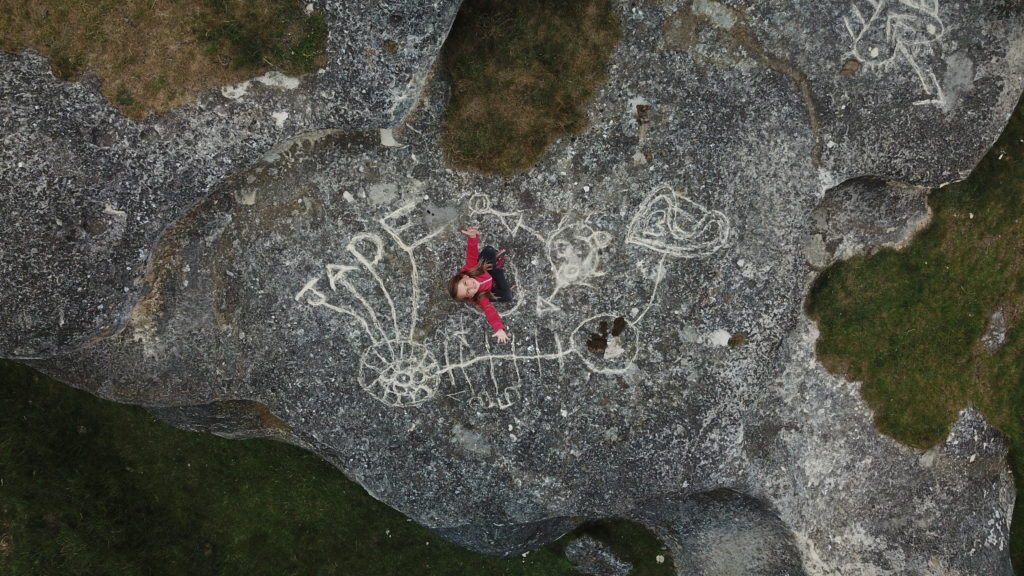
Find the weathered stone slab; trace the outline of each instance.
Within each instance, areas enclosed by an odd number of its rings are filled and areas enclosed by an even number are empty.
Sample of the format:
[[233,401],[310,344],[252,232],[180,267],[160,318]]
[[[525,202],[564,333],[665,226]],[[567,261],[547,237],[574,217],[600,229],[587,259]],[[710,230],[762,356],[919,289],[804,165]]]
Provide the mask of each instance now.
[[371,11],[360,3],[329,1],[322,5],[329,24],[328,63],[324,70],[300,79],[273,73],[202,95],[198,102],[162,116],[135,122],[123,116],[101,97],[96,79],[71,84],[54,79],[45,60],[31,51],[15,54],[0,52],[0,95],[5,119],[3,153],[0,161],[0,212],[3,216],[0,276],[9,280],[0,294],[0,307],[17,312],[0,317],[0,354],[9,357],[43,357],[63,353],[120,330],[139,295],[144,268],[158,234],[198,200],[206,196],[215,182],[257,159],[279,141],[321,128],[368,129],[399,125],[416,100],[461,2],[449,0],[434,2],[377,2]]
[[883,247],[900,248],[930,221],[931,214],[927,202],[928,189],[872,179],[861,178],[847,181],[829,190],[812,214],[814,226],[812,235],[808,238],[804,250],[807,262],[814,268],[823,269],[837,261],[871,253]]
[[[708,536],[768,528],[766,565],[796,567],[808,574],[917,573],[1011,574],[1006,546],[1013,490],[1003,441],[974,412],[965,411],[947,443],[927,453],[903,447],[876,432],[855,385],[825,373],[813,356],[814,328],[802,313],[802,301],[817,269],[845,246],[856,252],[894,241],[921,220],[921,203],[897,200],[878,188],[835,184],[867,176],[930,187],[967,174],[998,134],[1022,89],[1024,6],[981,2],[763,3],[753,6],[699,0],[621,4],[624,40],[613,56],[608,83],[590,108],[592,127],[580,137],[559,141],[539,167],[510,179],[491,178],[446,170],[436,146],[447,86],[434,81],[409,126],[392,133],[399,146],[382,146],[377,132],[321,132],[279,145],[256,165],[234,172],[148,246],[151,261],[139,297],[119,300],[131,313],[125,328],[86,347],[33,364],[106,398],[150,406],[168,420],[225,433],[226,401],[264,404],[273,416],[262,429],[247,403],[238,421],[247,434],[283,435],[318,452],[387,503],[468,547],[504,554],[553,539],[580,519],[612,516],[642,519],[670,540],[712,543]],[[463,242],[458,227],[480,225],[486,240],[507,248],[519,300],[501,309],[514,343],[496,345],[481,314],[448,298],[442,285],[461,264]],[[708,524],[672,514],[722,490],[741,495],[736,508],[747,515]],[[884,46],[861,47],[862,28],[888,22],[901,28]],[[821,235],[825,260],[808,262],[808,238]],[[707,566],[718,550],[709,544],[688,566]],[[656,518],[648,507],[652,499],[666,502]]]

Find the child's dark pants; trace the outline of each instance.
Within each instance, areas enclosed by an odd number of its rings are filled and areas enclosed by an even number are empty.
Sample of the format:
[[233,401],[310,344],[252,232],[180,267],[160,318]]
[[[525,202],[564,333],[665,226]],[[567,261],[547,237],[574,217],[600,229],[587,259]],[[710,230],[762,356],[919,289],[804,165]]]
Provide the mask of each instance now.
[[505,275],[504,268],[498,268],[497,263],[497,250],[493,247],[489,245],[483,248],[479,253],[479,258],[483,259],[491,264],[492,268],[488,271],[494,280],[491,291],[501,302],[510,303],[514,300],[514,294]]

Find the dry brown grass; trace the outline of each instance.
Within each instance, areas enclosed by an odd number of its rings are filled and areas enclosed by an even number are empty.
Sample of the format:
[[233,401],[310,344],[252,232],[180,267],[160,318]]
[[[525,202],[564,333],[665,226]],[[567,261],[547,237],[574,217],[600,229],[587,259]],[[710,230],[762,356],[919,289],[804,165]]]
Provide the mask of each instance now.
[[448,161],[457,167],[486,173],[509,174],[525,169],[539,161],[547,147],[561,135],[580,133],[587,125],[585,106],[605,79],[608,58],[619,37],[619,23],[610,2],[606,0],[466,0],[445,45],[445,56],[453,84],[453,93],[445,121],[442,144]]
[[263,22],[280,37],[268,39],[270,52],[289,49],[288,43],[297,44],[316,22],[304,16],[299,5],[289,6],[286,20],[282,21],[282,3],[262,0],[252,2],[204,0],[177,1],[173,0],[43,0],[27,3],[20,0],[0,0],[0,49],[15,52],[29,47],[49,56],[54,76],[67,80],[75,79],[85,72],[101,78],[103,95],[129,116],[140,117],[149,112],[162,113],[191,101],[204,90],[250,78],[269,68],[275,68],[291,73],[305,73],[286,61],[273,62],[268,58],[254,67],[250,61],[239,65],[239,55],[232,52],[230,44],[210,32],[231,19],[244,19],[247,24]]

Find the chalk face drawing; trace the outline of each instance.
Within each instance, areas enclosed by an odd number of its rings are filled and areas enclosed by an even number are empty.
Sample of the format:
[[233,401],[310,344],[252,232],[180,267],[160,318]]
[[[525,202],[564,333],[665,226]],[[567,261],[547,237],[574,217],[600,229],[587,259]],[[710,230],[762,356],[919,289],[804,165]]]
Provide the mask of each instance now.
[[945,27],[941,18],[938,0],[866,0],[852,4],[850,14],[844,17],[845,27],[852,40],[850,55],[867,68],[890,68],[901,62],[909,66],[914,72],[928,98],[916,101],[915,105],[945,105],[946,101],[941,85],[926,60],[932,53],[932,46],[941,41],[945,33]]
[[[627,236],[618,240],[612,232],[595,229],[587,217],[563,218],[551,231],[542,232],[528,224],[524,213],[495,210],[486,196],[474,195],[469,199],[470,213],[497,236],[508,236],[518,245],[535,247],[546,255],[549,272],[534,280],[510,267],[506,271],[517,279],[517,305],[501,311],[506,320],[527,314],[529,327],[505,346],[481,337],[479,311],[456,316],[457,325],[436,328],[426,337],[419,332],[420,280],[415,250],[438,235],[444,228],[422,231],[414,218],[416,203],[407,204],[376,221],[383,234],[371,230],[355,234],[346,242],[341,259],[324,265],[322,274],[309,279],[293,297],[298,303],[344,317],[368,342],[360,357],[356,380],[365,392],[388,407],[416,407],[441,396],[481,409],[508,409],[522,399],[524,391],[542,385],[546,373],[565,375],[570,360],[578,359],[593,374],[620,375],[634,366],[640,350],[641,322],[655,302],[669,258],[696,258],[710,255],[727,244],[729,227],[725,215],[705,208],[661,186],[646,199],[630,223]],[[624,249],[631,245],[640,247],[640,254],[626,256],[649,272],[650,296],[642,311],[632,310],[632,316],[612,311],[574,320],[572,310],[562,310],[560,294],[568,290],[599,289],[591,281],[608,273],[604,268],[607,251],[617,246]],[[519,305],[530,299],[538,304],[533,310]],[[655,262],[644,262],[645,256],[654,256]],[[566,335],[567,326],[576,326]]]
[[[551,232],[542,232],[528,225],[524,212],[502,212],[492,206],[489,198],[481,194],[475,194],[469,199],[470,214],[482,220],[494,221],[513,238],[528,241],[544,253],[552,271],[554,281],[550,291],[542,293],[538,291],[534,294],[535,312],[540,315],[562,311],[555,300],[564,289],[576,286],[589,286],[588,281],[602,275],[600,252],[611,243],[611,235],[606,232],[595,232],[584,217],[581,221],[569,222],[564,218]],[[522,286],[520,282],[520,302],[524,301]]]
[[591,278],[604,275],[600,265],[600,251],[611,244],[611,234],[602,231],[596,232],[587,223],[576,223],[570,226],[561,226],[552,234],[548,244],[548,257],[555,274],[555,283],[556,289],[579,284],[586,285]]

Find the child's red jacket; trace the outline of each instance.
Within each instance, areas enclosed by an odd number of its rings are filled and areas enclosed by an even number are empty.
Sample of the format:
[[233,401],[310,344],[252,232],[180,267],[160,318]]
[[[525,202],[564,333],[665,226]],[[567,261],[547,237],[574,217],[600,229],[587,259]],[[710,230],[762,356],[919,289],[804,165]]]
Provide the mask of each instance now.
[[[479,297],[475,301],[483,311],[489,324],[496,332],[505,329],[498,313],[488,298],[484,297]],[[475,266],[478,262],[478,237],[471,237],[467,236],[466,265],[459,271],[465,271]],[[491,289],[493,282],[493,277],[486,271],[473,278],[480,283],[479,291],[482,292]]]

